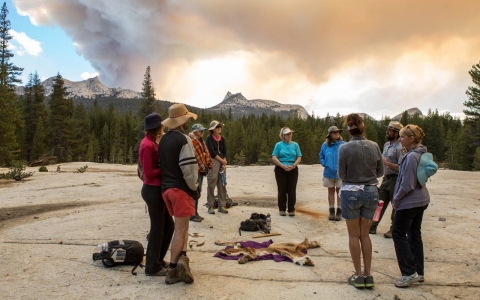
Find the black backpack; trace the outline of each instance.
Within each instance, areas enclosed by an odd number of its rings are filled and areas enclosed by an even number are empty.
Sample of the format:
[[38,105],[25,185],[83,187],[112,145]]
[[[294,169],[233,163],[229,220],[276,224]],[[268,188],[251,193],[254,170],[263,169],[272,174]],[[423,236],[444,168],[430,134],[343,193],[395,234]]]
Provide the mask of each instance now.
[[98,260],[102,260],[103,265],[106,267],[113,267],[119,265],[132,265],[134,266],[131,272],[135,276],[138,274],[135,271],[138,266],[143,267],[142,263],[144,255],[144,247],[140,242],[132,240],[116,240],[100,245],[101,249],[101,253],[94,253],[92,257],[94,261]]
[[267,234],[271,232],[266,228],[266,218],[267,218],[264,214],[252,213],[250,218],[246,220],[241,222],[239,230],[239,235],[241,235],[241,231],[262,231]]

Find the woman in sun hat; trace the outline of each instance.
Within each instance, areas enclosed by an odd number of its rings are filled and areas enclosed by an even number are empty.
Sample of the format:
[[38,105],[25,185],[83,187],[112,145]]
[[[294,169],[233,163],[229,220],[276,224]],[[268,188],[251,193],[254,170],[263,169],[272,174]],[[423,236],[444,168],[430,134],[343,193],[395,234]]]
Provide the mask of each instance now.
[[427,152],[427,148],[421,144],[425,135],[422,129],[415,125],[410,124],[400,129],[400,143],[408,150],[399,166],[399,174],[397,179],[392,202],[393,207],[396,212],[392,230],[392,234],[398,263],[402,276],[399,281],[394,284],[398,287],[406,287],[413,283],[424,281],[424,255],[421,228],[424,212],[427,208],[430,202],[430,198],[428,190],[425,184],[427,177],[422,174],[417,175],[418,167],[423,154]]
[[[339,192],[342,182],[338,176],[338,151],[341,145],[345,143],[340,134],[344,130],[336,128],[338,126],[331,126],[328,130],[326,140],[323,144],[320,150],[319,155],[320,164],[324,167],[323,178],[322,180],[323,184],[328,190],[329,215],[328,219],[331,220],[340,221],[342,212],[340,202]],[[335,191],[337,195],[337,210],[335,214]]]
[[148,206],[148,211],[150,219],[150,228],[147,247],[145,271],[147,276],[165,275],[166,273],[164,258],[170,245],[174,230],[174,223],[172,218],[167,211],[165,203],[162,197],[161,186],[161,181],[162,171],[158,165],[158,144],[163,134],[164,127],[161,123],[162,119],[160,115],[153,113],[146,117],[144,123],[145,136],[140,145],[139,150],[139,159],[144,175],[144,180],[141,192],[142,197]]
[[288,126],[281,128],[279,136],[281,141],[276,144],[272,154],[272,159],[276,166],[274,169],[278,192],[278,205],[280,216],[286,216],[286,210],[289,216],[295,216],[296,192],[296,188],[298,180],[298,164],[300,163],[302,155],[298,144],[292,140],[293,132]]
[[[206,139],[206,144],[213,162],[213,169],[208,173],[207,178],[208,186],[207,190],[208,214],[214,214],[214,202],[215,188],[217,188],[218,196],[218,213],[228,213],[226,206],[226,188],[222,180],[221,176],[225,176],[227,161],[226,157],[227,155],[227,151],[225,139],[221,134],[223,124],[216,120],[212,120],[208,129],[210,134]],[[223,175],[220,173],[223,172]]]
[[[339,177],[342,181],[342,186],[340,192],[342,211],[342,216],[346,221],[349,238],[349,249],[356,273],[348,278],[348,283],[358,288],[372,288],[374,284],[373,276],[371,275],[372,245],[369,234],[370,227],[374,213],[378,205],[378,178],[384,175],[384,167],[382,159],[382,155],[378,144],[367,139],[364,134],[366,128],[362,118],[357,114],[351,114],[345,117],[344,125],[348,128],[348,133],[352,136],[350,140],[339,148],[338,161],[338,171]],[[361,258],[363,258],[363,273],[362,268]]]

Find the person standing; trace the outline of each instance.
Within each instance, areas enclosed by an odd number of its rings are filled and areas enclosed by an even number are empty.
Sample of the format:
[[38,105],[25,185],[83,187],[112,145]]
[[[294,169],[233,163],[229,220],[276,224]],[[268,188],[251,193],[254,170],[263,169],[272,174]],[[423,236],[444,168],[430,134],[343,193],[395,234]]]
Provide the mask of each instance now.
[[[379,199],[384,202],[382,210],[378,221],[374,221],[371,226],[369,232],[371,234],[376,234],[378,224],[379,224],[388,206],[392,199],[398,175],[398,167],[403,157],[402,146],[398,140],[399,138],[399,131],[404,127],[399,121],[391,121],[387,127],[386,134],[387,141],[384,145],[382,156],[382,161],[383,159],[385,173],[379,191]],[[395,210],[392,208],[390,229],[384,235],[385,238],[392,238],[392,234],[391,231],[394,220]]]
[[[324,187],[328,188],[329,217],[327,218],[330,220],[340,221],[342,212],[340,201],[339,190],[343,182],[338,178],[338,151],[341,145],[345,143],[340,134],[344,130],[336,128],[338,126],[331,126],[328,130],[326,140],[323,144],[320,150],[319,155],[320,164],[324,167],[323,177],[322,181]],[[335,192],[337,196],[337,209],[335,214]]]
[[[357,114],[351,114],[345,117],[345,124],[351,137],[350,141],[340,147],[339,154],[338,174],[342,181],[341,196],[342,216],[346,221],[349,238],[349,248],[355,270],[355,274],[348,278],[348,283],[358,288],[370,288],[374,286],[373,276],[371,274],[372,246],[369,234],[369,230],[374,213],[378,203],[378,190],[377,186],[378,182],[377,178],[382,176],[384,172],[384,166],[382,160],[382,156],[378,144],[365,138],[363,134],[365,130],[365,126],[362,118]],[[363,258],[364,269],[362,274],[361,263],[361,254]]]
[[196,119],[197,115],[189,112],[183,104],[174,104],[168,108],[169,118],[165,119],[162,124],[170,129],[161,139],[159,145],[159,163],[162,170],[162,195],[170,215],[175,218],[174,227],[174,234],[170,250],[171,254],[170,264],[167,271],[165,282],[168,284],[173,284],[178,282],[193,283],[194,279],[189,267],[189,259],[186,252],[188,239],[189,217],[195,214],[195,207],[194,200],[198,198],[198,165],[194,154],[192,140],[184,133],[187,128],[190,118]]
[[227,155],[227,151],[225,139],[221,134],[223,124],[215,120],[213,120],[210,124],[209,130],[210,134],[206,139],[206,145],[207,147],[213,162],[213,167],[212,171],[208,173],[207,178],[208,186],[207,191],[208,213],[211,214],[215,214],[214,207],[215,188],[217,188],[218,196],[218,212],[224,214],[228,213],[226,206],[226,188],[223,183],[221,176],[226,176]]
[[398,263],[402,276],[399,281],[395,283],[395,287],[407,287],[416,282],[424,282],[424,254],[421,228],[424,212],[427,208],[430,202],[430,198],[428,190],[425,185],[425,181],[421,181],[417,174],[418,167],[422,154],[427,152],[427,148],[421,144],[425,135],[422,129],[418,126],[409,124],[400,130],[400,142],[408,151],[405,155],[400,165],[399,173],[394,191],[392,205],[396,212],[392,230],[392,234]]
[[298,180],[298,164],[300,163],[302,155],[298,144],[292,140],[293,131],[287,127],[283,127],[280,131],[279,137],[282,141],[276,143],[272,155],[272,159],[276,166],[274,170],[278,193],[278,204],[280,216],[286,216],[286,212],[288,209],[288,216],[295,216],[296,192],[296,188]]
[[[192,130],[189,134],[190,139],[191,138],[193,146],[196,159],[199,167],[198,182],[198,186],[199,198],[201,193],[202,188],[203,178],[213,169],[213,165],[211,157],[206,145],[202,137],[204,133],[205,128],[200,124],[195,124],[192,126]],[[190,221],[201,222],[204,218],[198,215],[198,201],[200,200],[195,200],[195,215],[190,217]]]
[[145,273],[148,276],[165,276],[167,271],[166,265],[164,258],[170,245],[174,230],[174,223],[166,208],[165,203],[162,197],[161,186],[161,179],[162,171],[158,165],[158,147],[157,142],[161,139],[164,128],[161,123],[162,119],[160,115],[154,113],[147,116],[144,121],[145,136],[140,144],[139,151],[139,160],[142,167],[144,178],[141,194],[148,207],[148,211],[150,219],[150,228],[148,240],[146,256]]

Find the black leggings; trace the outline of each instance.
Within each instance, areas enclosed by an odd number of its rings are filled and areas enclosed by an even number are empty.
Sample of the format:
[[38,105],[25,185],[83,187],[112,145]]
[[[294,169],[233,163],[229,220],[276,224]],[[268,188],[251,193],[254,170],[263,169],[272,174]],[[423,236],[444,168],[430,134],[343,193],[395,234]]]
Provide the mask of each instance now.
[[[295,212],[296,196],[296,189],[298,178],[298,167],[288,172],[276,165],[274,170],[278,191],[278,203],[279,211],[287,211],[287,201],[288,203],[288,212]],[[288,199],[286,198],[288,194]]]
[[144,184],[141,191],[142,198],[143,198],[147,205],[151,224],[146,256],[146,260],[145,273],[151,274],[155,274],[163,268],[163,261],[170,245],[174,230],[174,223],[173,219],[169,214],[162,196],[160,186],[153,186]]

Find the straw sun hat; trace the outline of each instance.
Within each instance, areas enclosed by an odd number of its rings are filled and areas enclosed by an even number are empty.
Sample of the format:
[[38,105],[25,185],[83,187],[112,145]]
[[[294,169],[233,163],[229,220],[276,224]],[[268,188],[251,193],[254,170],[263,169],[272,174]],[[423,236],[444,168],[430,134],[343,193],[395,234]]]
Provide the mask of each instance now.
[[169,117],[162,122],[162,126],[163,125],[168,128],[173,129],[171,128],[176,128],[183,124],[189,120],[189,118],[193,118],[195,120],[197,119],[197,115],[188,111],[184,104],[173,104],[173,105],[169,107],[168,111]]

